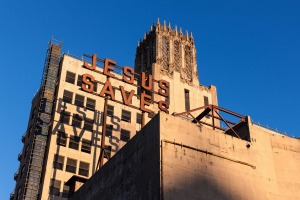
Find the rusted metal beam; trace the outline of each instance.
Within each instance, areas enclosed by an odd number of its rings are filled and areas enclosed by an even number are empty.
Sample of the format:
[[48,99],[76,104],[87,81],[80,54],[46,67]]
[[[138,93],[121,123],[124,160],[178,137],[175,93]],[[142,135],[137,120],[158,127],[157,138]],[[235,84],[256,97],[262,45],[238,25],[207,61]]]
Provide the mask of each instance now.
[[190,110],[185,112],[179,113],[174,114],[174,116],[178,116],[190,113],[191,112],[197,111],[205,108],[209,108],[212,106],[208,105],[207,106],[203,106],[195,109]]
[[227,120],[223,120],[225,119],[217,112],[216,112],[219,116],[225,123],[233,132],[239,139],[241,139],[239,135],[233,130],[231,126],[229,126],[229,124],[225,121]]
[[213,105],[212,106],[216,109],[222,111],[237,117],[244,119],[246,117],[244,116],[239,114],[226,109]]
[[[209,113],[211,110],[211,108],[207,108],[195,118],[193,116],[194,120],[191,122],[195,123],[199,121],[204,117],[209,114]],[[190,112],[189,114],[191,115]]]

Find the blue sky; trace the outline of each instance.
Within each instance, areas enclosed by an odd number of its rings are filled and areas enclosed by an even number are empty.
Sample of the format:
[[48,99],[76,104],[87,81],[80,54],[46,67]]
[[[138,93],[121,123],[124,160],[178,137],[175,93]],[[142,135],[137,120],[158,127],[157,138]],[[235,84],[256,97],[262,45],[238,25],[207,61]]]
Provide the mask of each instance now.
[[100,3],[96,1],[8,1],[0,0],[0,42],[1,74],[1,99],[0,132],[3,137],[0,141],[1,165],[0,199],[8,199],[9,194],[14,188],[13,174],[19,167],[17,156],[22,148],[21,137],[26,130],[32,98],[39,87],[48,42],[52,36],[63,41],[63,51],[79,56],[84,53],[91,54],[96,53],[101,59],[106,57],[116,60],[117,64],[133,66],[136,46],[139,39],[143,37],[145,31],[149,31],[151,24],[156,22],[157,18],[170,22],[173,29],[175,24],[185,30],[192,31],[197,49],[197,60],[200,83],[204,85],[216,85],[218,92],[219,106],[226,108],[244,115],[250,115],[252,119],[261,123],[296,136],[300,136],[299,116],[300,106],[297,101],[299,97],[300,80],[298,76],[300,71],[300,1],[278,1],[274,0],[246,1],[241,0],[233,1],[214,0],[156,1],[105,1]]

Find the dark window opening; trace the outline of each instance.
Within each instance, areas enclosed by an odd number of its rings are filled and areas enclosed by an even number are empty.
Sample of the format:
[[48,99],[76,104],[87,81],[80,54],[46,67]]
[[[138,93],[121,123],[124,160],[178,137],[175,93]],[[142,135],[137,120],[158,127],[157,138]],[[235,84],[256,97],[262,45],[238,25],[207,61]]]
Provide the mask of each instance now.
[[75,83],[75,73],[74,73],[67,71],[66,76],[66,82],[73,84]]
[[93,84],[94,84],[94,92],[97,92],[97,82],[95,80]]
[[185,89],[184,91],[185,97],[185,110],[188,111],[190,110],[190,101],[189,90]]
[[67,139],[67,135],[63,132],[58,132],[57,139],[57,145],[63,146],[66,147]]
[[76,170],[77,160],[69,158],[67,158],[66,170],[67,172],[76,173]]
[[122,121],[131,122],[131,112],[126,110],[122,109],[122,114],[121,119]]
[[121,133],[120,140],[123,141],[127,142],[130,138],[130,131],[123,129],[121,129]]
[[79,142],[80,138],[75,136],[70,136],[69,144],[69,148],[71,148],[77,150],[79,149]]
[[106,125],[106,135],[107,137],[111,137],[112,136],[113,126],[114,125]]
[[207,96],[204,96],[204,104],[205,106],[209,105],[209,101]]
[[61,181],[53,179],[51,179],[50,187],[49,190],[49,194],[52,195],[59,196],[60,194],[60,189]]
[[94,121],[93,119],[86,118],[84,122],[84,129],[89,131],[93,131],[93,127]]
[[138,113],[136,113],[136,123],[141,124],[142,122],[142,114]]
[[70,112],[62,111],[60,117],[60,122],[61,122],[65,124],[69,124],[70,120]]
[[[204,96],[204,104],[205,106],[209,105],[209,101],[207,96]],[[211,116],[207,115],[206,114],[206,118],[209,118]]]
[[74,104],[81,107],[84,107],[84,96],[77,94],[76,93],[75,99],[75,103]]
[[64,160],[64,156],[61,156],[57,154],[55,154],[54,157],[53,168],[56,169],[63,170]]
[[69,103],[71,104],[72,102],[73,93],[69,91],[65,90],[64,89],[63,100],[64,102]]
[[86,107],[86,108],[91,110],[95,110],[95,100],[90,98],[87,98]]
[[79,175],[85,176],[88,177],[89,175],[89,163],[83,162],[81,160],[79,167]]
[[91,141],[89,140],[82,139],[82,142],[81,151],[86,153],[90,153],[91,151]]
[[111,152],[112,146],[106,145],[105,144],[104,151],[105,151],[104,158],[108,158],[107,159],[111,157]]
[[72,126],[79,127],[77,128],[81,128],[82,121],[82,117],[77,114],[73,114]]
[[81,87],[82,85],[82,76],[80,75],[78,75],[77,83],[78,84],[76,85]]
[[107,108],[107,116],[112,117],[114,116],[114,106],[110,105],[108,105]]
[[[126,91],[125,92],[127,98],[128,98],[130,94],[130,92]],[[132,104],[132,98],[131,101],[128,103]],[[114,92],[115,92],[115,91],[114,90]]]
[[62,197],[64,198],[68,198],[69,197],[69,193],[70,187],[64,184],[63,189]]

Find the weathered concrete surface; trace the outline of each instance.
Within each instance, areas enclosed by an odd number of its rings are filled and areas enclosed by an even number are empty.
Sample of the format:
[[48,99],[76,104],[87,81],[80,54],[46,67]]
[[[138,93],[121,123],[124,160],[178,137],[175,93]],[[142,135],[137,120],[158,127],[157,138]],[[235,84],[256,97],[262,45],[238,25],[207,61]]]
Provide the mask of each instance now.
[[233,199],[257,199],[261,200],[272,199],[300,199],[300,176],[297,172],[300,168],[300,140],[289,138],[255,125],[248,123],[251,139],[250,148],[246,147],[247,141],[224,134],[220,131],[197,125],[183,119],[162,113],[160,113],[139,133],[129,142],[98,172],[76,193],[73,199],[159,199],[163,196],[163,199],[209,199]]
[[[300,176],[297,172],[300,168],[300,142],[299,140],[286,137],[249,123],[248,124],[250,130],[251,144],[250,148],[246,148],[246,141],[230,136],[224,134],[220,132],[206,127],[192,126],[189,122],[170,116],[161,113],[160,124],[160,137],[163,142],[162,149],[162,169],[164,199],[251,199],[259,199],[263,200],[270,199],[300,199]],[[181,147],[183,144],[192,148]],[[178,145],[172,144],[165,141],[170,141]]]

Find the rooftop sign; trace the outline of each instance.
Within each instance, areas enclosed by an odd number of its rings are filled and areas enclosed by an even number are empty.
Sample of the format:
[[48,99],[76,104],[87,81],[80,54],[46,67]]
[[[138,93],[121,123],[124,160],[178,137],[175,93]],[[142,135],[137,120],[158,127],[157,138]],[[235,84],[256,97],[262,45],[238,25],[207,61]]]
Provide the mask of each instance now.
[[[135,73],[134,69],[128,66],[125,66],[122,68],[116,65],[116,62],[110,59],[105,59],[104,61],[97,59],[104,62],[103,72],[100,74],[106,75],[107,79],[99,95],[102,97],[109,96],[112,101],[117,101],[115,98],[115,93],[109,78],[113,78],[134,86],[141,89],[140,98],[140,104],[138,108],[130,104],[133,96],[136,95],[134,90],[129,91],[125,91],[124,87],[120,85],[119,90],[121,91],[122,101],[123,104],[136,108],[148,113],[152,112],[147,106],[151,105],[152,102],[157,103],[160,110],[164,112],[169,113],[169,102],[163,100],[156,102],[152,101],[152,96],[148,93],[154,93],[169,99],[169,91],[170,87],[169,82],[161,79],[157,81],[153,79],[152,75],[148,75],[144,72],[140,74]],[[94,82],[96,81],[93,75],[89,74],[83,74],[82,79],[82,90],[89,93],[93,93],[94,89]],[[84,62],[83,66],[88,69],[94,71],[96,70],[97,57],[95,53],[92,57],[92,63]],[[115,67],[119,68],[123,70],[123,75],[121,80],[117,78],[114,72]],[[135,84],[134,80],[135,75],[140,76],[140,85]],[[158,86],[158,91],[154,91],[154,82],[157,82]]]

